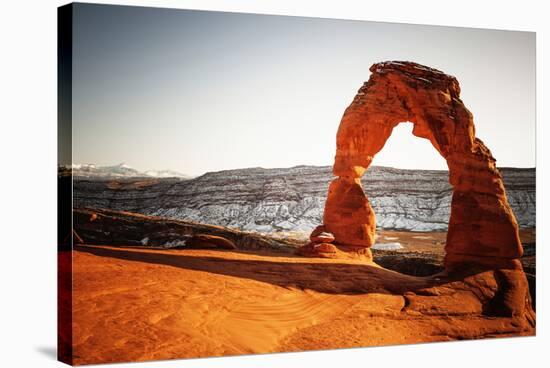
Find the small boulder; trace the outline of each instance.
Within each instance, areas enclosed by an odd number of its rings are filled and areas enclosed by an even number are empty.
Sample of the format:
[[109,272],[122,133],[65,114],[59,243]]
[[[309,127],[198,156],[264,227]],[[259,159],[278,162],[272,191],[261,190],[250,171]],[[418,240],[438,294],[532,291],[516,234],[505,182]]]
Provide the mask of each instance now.
[[316,252],[321,253],[337,253],[337,249],[333,244],[327,243],[319,243],[321,244],[316,244],[313,246],[313,250]]
[[307,257],[326,258],[336,258],[338,254],[338,250],[333,244],[325,243],[316,244],[312,243],[308,243],[308,244],[301,247],[296,250],[296,254]]

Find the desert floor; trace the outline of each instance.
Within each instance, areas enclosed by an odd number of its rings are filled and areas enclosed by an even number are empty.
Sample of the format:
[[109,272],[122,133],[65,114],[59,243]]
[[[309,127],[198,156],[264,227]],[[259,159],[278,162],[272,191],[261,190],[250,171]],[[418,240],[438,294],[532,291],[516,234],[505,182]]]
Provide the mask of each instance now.
[[[82,364],[133,361],[327,349],[518,335],[506,326],[508,319],[459,313],[422,313],[406,310],[404,294],[436,284],[438,278],[409,276],[359,261],[304,258],[280,253],[181,249],[168,250],[128,247],[90,246],[76,246],[73,255],[73,312],[74,364]],[[415,233],[383,232],[378,240],[399,241],[409,250],[416,245],[419,251],[443,251],[444,233]]]

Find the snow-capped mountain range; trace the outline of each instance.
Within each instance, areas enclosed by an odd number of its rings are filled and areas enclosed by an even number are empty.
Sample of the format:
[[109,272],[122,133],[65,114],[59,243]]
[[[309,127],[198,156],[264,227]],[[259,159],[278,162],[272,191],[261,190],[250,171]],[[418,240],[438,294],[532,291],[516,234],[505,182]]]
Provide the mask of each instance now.
[[74,164],[70,167],[72,170],[73,177],[90,178],[142,178],[146,177],[165,178],[171,178],[190,179],[192,177],[173,170],[150,170],[142,172],[135,169],[123,163],[110,166],[101,166],[93,164]]

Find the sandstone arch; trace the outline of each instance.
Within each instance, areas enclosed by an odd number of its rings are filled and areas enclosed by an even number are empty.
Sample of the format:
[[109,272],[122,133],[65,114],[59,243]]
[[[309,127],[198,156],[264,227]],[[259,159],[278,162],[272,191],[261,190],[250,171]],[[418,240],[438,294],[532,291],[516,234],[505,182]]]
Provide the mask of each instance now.
[[336,248],[370,256],[369,248],[374,242],[376,221],[375,214],[361,185],[360,178],[368,168],[374,156],[381,150],[397,124],[407,121],[414,123],[413,132],[415,136],[428,139],[439,153],[446,159],[449,169],[449,180],[453,188],[452,206],[447,237],[445,265],[447,271],[453,271],[475,264],[489,267],[522,269],[518,259],[523,254],[516,220],[507,200],[501,176],[489,149],[475,135],[473,116],[460,99],[460,88],[457,79],[434,69],[410,62],[381,62],[370,67],[371,77],[359,90],[350,106],[346,109],[337,132],[337,149],[333,171],[337,177],[330,185],[324,213],[323,226],[315,230],[314,237],[323,230],[333,234]]

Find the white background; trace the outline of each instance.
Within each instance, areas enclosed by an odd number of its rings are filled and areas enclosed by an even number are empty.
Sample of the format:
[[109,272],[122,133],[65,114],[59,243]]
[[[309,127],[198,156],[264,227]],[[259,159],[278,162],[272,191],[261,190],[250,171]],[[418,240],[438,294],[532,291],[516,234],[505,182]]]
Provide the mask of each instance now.
[[[1,179],[0,226],[0,367],[47,367],[62,366],[55,358],[56,334],[56,88],[56,7],[65,3],[56,0],[28,1],[9,0],[2,2],[0,14],[0,61],[1,65],[0,134]],[[252,367],[357,366],[393,366],[400,365],[430,367],[513,367],[547,365],[544,347],[550,346],[547,312],[548,277],[545,246],[548,197],[545,193],[548,149],[543,145],[549,139],[545,125],[548,117],[549,11],[545,9],[545,1],[409,1],[405,0],[377,1],[235,0],[227,1],[113,1],[109,3],[308,16],[533,31],[537,31],[537,188],[538,258],[537,271],[537,337],[444,343],[301,353],[154,362],[135,365],[119,364],[115,367]],[[494,106],[503,109],[507,106]]]

